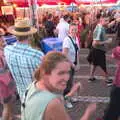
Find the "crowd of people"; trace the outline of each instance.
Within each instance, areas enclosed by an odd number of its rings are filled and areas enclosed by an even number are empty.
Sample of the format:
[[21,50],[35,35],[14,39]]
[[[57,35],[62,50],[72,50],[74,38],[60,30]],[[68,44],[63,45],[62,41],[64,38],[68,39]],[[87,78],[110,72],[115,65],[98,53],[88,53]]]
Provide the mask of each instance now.
[[[106,38],[106,28],[108,30],[115,25],[119,26],[120,19],[117,12],[112,19],[107,12],[101,10],[94,14],[95,18],[90,21],[93,14],[89,13],[85,13],[81,15],[77,14],[74,17],[69,14],[63,15],[59,18],[53,15],[48,13],[39,20],[39,30],[31,25],[29,19],[24,19],[15,21],[14,26],[10,26],[9,28],[4,27],[0,27],[0,91],[0,101],[3,105],[2,120],[13,120],[12,108],[11,107],[16,99],[16,94],[18,94],[20,98],[22,108],[21,109],[21,120],[70,120],[70,118],[66,111],[69,108],[73,108],[72,103],[77,101],[77,99],[73,99],[74,94],[81,88],[82,84],[74,82],[74,74],[76,69],[79,64],[80,48],[89,47],[88,61],[91,66],[90,77],[88,81],[93,82],[97,79],[94,76],[95,71],[97,66],[101,67],[104,73],[106,83],[113,86],[113,88],[111,92],[110,101],[103,117],[102,120],[117,120],[120,116],[119,97],[120,99],[119,88],[120,90],[119,63],[120,60],[119,55],[119,46],[120,42],[119,35],[119,27],[116,27],[116,42],[118,43],[117,47],[113,49],[112,57],[118,60],[118,67],[116,71],[115,78],[114,80],[109,79],[109,74],[106,67],[106,60],[105,56],[106,52],[105,44],[111,44],[112,40]],[[48,52],[46,56],[40,47],[40,40],[46,37],[57,37],[63,41],[62,46],[62,52],[52,51]],[[95,113],[96,107],[96,103],[93,103],[88,106],[80,120],[90,120],[91,115]],[[6,45],[3,36],[9,34],[16,36],[17,42],[11,45]]]

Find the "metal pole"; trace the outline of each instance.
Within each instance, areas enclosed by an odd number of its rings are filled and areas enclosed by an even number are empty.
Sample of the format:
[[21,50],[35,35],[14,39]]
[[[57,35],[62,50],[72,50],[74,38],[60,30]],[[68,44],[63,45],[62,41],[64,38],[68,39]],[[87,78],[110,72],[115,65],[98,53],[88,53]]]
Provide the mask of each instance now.
[[102,9],[102,1],[100,0],[100,3]]
[[30,15],[31,23],[34,27],[36,24],[36,20],[37,22],[36,18],[37,6],[37,0],[28,0],[30,11]]
[[[24,10],[23,17],[24,19],[26,14],[25,8],[24,6]],[[25,1],[25,5],[27,1],[25,0],[24,0]]]

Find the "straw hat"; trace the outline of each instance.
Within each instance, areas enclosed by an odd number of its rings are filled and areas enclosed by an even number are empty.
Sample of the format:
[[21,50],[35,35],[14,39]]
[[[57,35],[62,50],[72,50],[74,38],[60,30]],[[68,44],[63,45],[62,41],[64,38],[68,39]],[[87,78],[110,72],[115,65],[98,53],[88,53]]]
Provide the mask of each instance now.
[[9,28],[8,27],[8,32],[16,36],[25,36],[33,34],[37,32],[37,29],[31,26],[29,20],[27,19],[21,19],[23,20],[19,20],[15,21],[15,25]]

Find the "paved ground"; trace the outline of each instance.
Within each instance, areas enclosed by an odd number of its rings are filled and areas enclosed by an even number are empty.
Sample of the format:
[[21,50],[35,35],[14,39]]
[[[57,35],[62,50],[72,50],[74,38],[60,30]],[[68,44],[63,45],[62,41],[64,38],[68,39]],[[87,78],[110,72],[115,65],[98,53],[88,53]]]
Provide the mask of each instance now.
[[[74,104],[74,108],[70,110],[68,110],[68,112],[73,120],[79,120],[80,117],[83,113],[88,104],[92,102],[96,102],[98,107],[97,106],[97,110],[95,114],[91,119],[91,120],[95,120],[96,117],[101,117],[103,114],[104,110],[106,106],[109,101],[109,96],[111,87],[107,87],[102,76],[102,71],[98,68],[96,72],[96,76],[98,80],[94,82],[90,83],[88,81],[89,76],[89,72],[90,68],[88,63],[86,59],[87,53],[88,55],[88,50],[86,49],[82,49],[80,55],[80,70],[76,72],[75,77],[75,82],[78,81],[80,81],[83,87],[82,88],[79,92],[78,94],[79,102]],[[115,61],[110,58],[111,52],[107,53],[107,64],[108,70],[110,74],[111,78],[114,78],[114,74],[116,66],[115,66],[114,62]],[[15,110],[15,114],[21,113],[20,112],[20,104],[18,100]],[[0,108],[2,108],[1,105]]]
[[[89,75],[90,69],[90,67],[86,59],[88,52],[88,50],[84,49],[85,50],[81,50],[80,57],[80,69],[77,73],[76,71],[75,80],[76,81],[80,81],[83,87],[82,88],[79,93],[78,99],[79,97],[79,102],[75,104],[74,108],[71,110],[69,110],[69,112],[73,120],[79,120],[79,119],[81,115],[84,111],[88,104],[92,102],[96,102],[97,104],[97,110],[95,114],[91,119],[91,120],[95,120],[97,118],[95,117],[100,117],[102,116],[107,105],[109,101],[109,96],[111,87],[107,87],[104,81],[104,77],[102,77],[102,72],[100,68],[97,68],[96,74],[97,80],[98,81],[92,82],[88,82]],[[114,59],[113,61],[110,56],[111,54],[111,52],[110,52],[108,53],[107,54],[107,65],[108,71],[110,75],[110,77],[114,79],[114,74],[116,66],[114,63]]]

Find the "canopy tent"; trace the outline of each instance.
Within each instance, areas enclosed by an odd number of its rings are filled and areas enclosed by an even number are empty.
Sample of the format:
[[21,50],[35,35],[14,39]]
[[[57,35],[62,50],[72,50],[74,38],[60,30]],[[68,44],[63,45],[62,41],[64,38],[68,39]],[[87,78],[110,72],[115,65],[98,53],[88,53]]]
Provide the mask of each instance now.
[[[40,6],[44,4],[48,4],[48,5],[58,5],[58,4],[64,5],[64,4],[69,5],[72,2],[72,0],[39,0],[37,1],[38,5],[40,5]],[[17,4],[19,7],[27,7],[28,6],[28,0],[7,0],[7,2],[10,2],[14,4]],[[74,0],[73,1],[74,1]]]
[[53,5],[62,4],[67,4],[67,5],[71,3],[73,1],[71,0],[38,0],[38,4],[40,5],[45,4]]
[[78,4],[94,4],[107,3],[116,3],[118,1],[116,0],[75,0],[75,3]]
[[[116,0],[36,0],[39,2],[37,2],[39,6],[40,4],[40,6],[44,4],[53,5],[61,4],[64,5],[64,4],[68,5],[72,2],[73,2],[79,5],[80,4],[85,4],[100,3],[115,3],[118,1]],[[27,7],[28,5],[28,0],[8,0],[6,1],[10,2],[14,4],[17,4],[17,6],[22,7]]]

